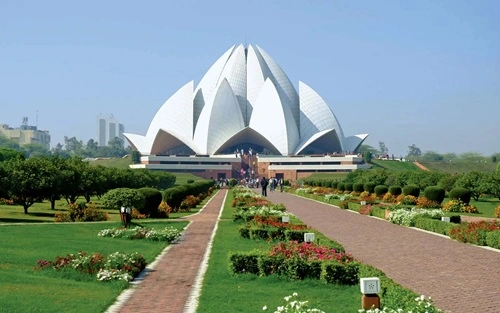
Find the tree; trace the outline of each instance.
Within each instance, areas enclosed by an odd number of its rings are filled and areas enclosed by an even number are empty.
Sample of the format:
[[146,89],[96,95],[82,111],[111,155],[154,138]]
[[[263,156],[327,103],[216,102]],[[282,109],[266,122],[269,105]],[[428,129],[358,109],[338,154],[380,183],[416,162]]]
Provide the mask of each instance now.
[[20,147],[18,143],[13,140],[9,139],[2,134],[0,134],[0,147],[13,149],[18,150],[20,149]]
[[15,149],[9,148],[0,148],[0,162],[6,161],[12,159],[25,159],[25,154]]
[[472,171],[465,174],[459,179],[457,181],[455,185],[456,187],[460,187],[465,188],[470,190],[472,198],[477,201],[482,194],[488,193],[489,184],[487,174],[475,171]]
[[83,152],[83,142],[78,140],[74,137],[69,138],[66,136],[64,136],[65,148],[65,149],[69,154],[81,156]]
[[111,156],[116,157],[122,157],[126,155],[126,152],[124,148],[124,144],[123,140],[118,137],[115,137],[109,141],[108,145],[111,149]]
[[369,151],[365,151],[363,154],[363,158],[365,163],[370,163],[372,159],[372,153]]
[[434,162],[438,161],[442,161],[444,158],[444,157],[436,152],[432,151],[426,151],[422,156],[422,160],[427,161]]
[[387,155],[389,151],[384,142],[379,142],[379,148],[380,154],[385,155]]
[[500,171],[495,171],[497,172],[491,173],[490,172],[489,176],[487,180],[487,184],[488,194],[489,194],[499,199],[500,199]]
[[24,213],[28,215],[28,208],[36,202],[46,198],[51,193],[51,189],[56,179],[55,170],[51,163],[45,158],[39,157],[24,160],[20,159],[15,159],[1,163],[6,176],[2,176],[2,184],[7,190],[8,195],[17,203],[23,206]]
[[496,172],[500,172],[500,162],[498,162],[496,168]]
[[98,143],[93,139],[89,139],[86,144],[84,153],[86,157],[95,157],[99,149]]
[[364,154],[364,152],[368,151],[372,153],[372,155],[376,155],[379,154],[379,151],[375,148],[369,145],[362,144],[357,150],[358,153]]
[[49,156],[50,155],[50,151],[42,144],[38,143],[31,143],[29,144],[23,145],[21,149],[24,150],[27,157],[45,156]]
[[142,193],[137,190],[128,188],[119,188],[108,191],[102,198],[102,202],[106,208],[119,210],[122,207],[139,208],[143,206],[145,199]]
[[486,161],[486,158],[480,154],[476,152],[466,152],[459,155],[459,159],[463,161],[470,162],[479,162]]
[[131,159],[133,164],[138,164],[140,163],[140,159],[141,155],[139,151],[136,150],[131,152]]
[[421,152],[420,148],[419,148],[414,144],[410,145],[412,146],[408,146],[408,150],[407,157],[417,157],[421,156],[422,152]]

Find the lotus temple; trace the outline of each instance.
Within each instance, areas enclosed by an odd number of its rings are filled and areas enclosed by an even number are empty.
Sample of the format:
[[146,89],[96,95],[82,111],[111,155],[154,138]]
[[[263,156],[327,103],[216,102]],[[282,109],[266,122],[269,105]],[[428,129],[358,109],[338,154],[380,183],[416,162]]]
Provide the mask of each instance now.
[[124,134],[131,146],[141,154],[141,162],[130,167],[173,172],[189,172],[205,178],[277,177],[294,181],[315,172],[344,172],[367,167],[356,151],[368,135],[360,134],[346,137],[335,115],[325,101],[311,87],[299,81],[298,92],[279,65],[258,45],[240,45],[231,47],[210,67],[196,87],[192,80],[180,88],[162,105],[149,125],[146,135]]

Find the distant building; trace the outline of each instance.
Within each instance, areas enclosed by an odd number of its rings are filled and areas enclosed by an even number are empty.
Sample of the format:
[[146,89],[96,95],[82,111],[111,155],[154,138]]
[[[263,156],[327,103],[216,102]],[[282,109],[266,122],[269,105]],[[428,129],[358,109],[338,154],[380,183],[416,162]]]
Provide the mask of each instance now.
[[98,146],[107,146],[111,140],[118,136],[123,142],[124,138],[123,134],[125,130],[124,125],[122,124],[111,115],[99,115],[97,118],[98,138],[97,136]]
[[34,143],[43,145],[48,151],[50,148],[50,143],[51,137],[48,131],[42,130],[38,130],[36,126],[31,126],[27,125],[27,118],[22,126],[18,128],[13,128],[6,124],[0,124],[0,133],[7,138],[16,142],[20,145],[32,144]]

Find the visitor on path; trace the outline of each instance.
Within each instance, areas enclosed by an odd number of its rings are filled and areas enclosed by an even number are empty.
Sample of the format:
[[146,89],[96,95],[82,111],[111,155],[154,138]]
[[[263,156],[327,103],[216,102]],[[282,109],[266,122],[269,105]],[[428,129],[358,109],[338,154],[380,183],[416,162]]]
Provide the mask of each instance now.
[[281,178],[279,179],[279,183],[278,183],[280,188],[280,192],[283,192],[284,181],[283,178]]
[[267,197],[267,188],[268,182],[265,177],[262,177],[262,179],[260,183],[262,188],[262,195]]

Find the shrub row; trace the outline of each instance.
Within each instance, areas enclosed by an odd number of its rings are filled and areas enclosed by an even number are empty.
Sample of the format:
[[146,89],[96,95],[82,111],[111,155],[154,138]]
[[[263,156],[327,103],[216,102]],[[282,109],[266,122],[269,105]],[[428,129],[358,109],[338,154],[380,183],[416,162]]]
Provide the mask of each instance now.
[[436,233],[449,236],[450,231],[454,226],[455,225],[451,223],[443,222],[444,221],[434,219],[422,217],[419,217],[415,219],[414,224],[415,222],[415,227]]
[[319,279],[329,284],[354,285],[358,283],[359,262],[353,262],[344,263],[332,261],[320,261],[318,260],[308,261],[298,258],[294,258],[286,259],[280,256],[269,256],[257,250],[249,252],[231,252],[229,255],[229,269],[232,274],[253,274],[261,276],[277,275],[286,277],[293,280],[300,280],[308,278],[315,279]]
[[167,189],[163,193],[163,200],[167,202],[173,209],[178,209],[181,205],[182,201],[189,195],[197,195],[201,193],[208,192],[210,188],[214,186],[214,181],[200,181],[190,184],[183,185]]

